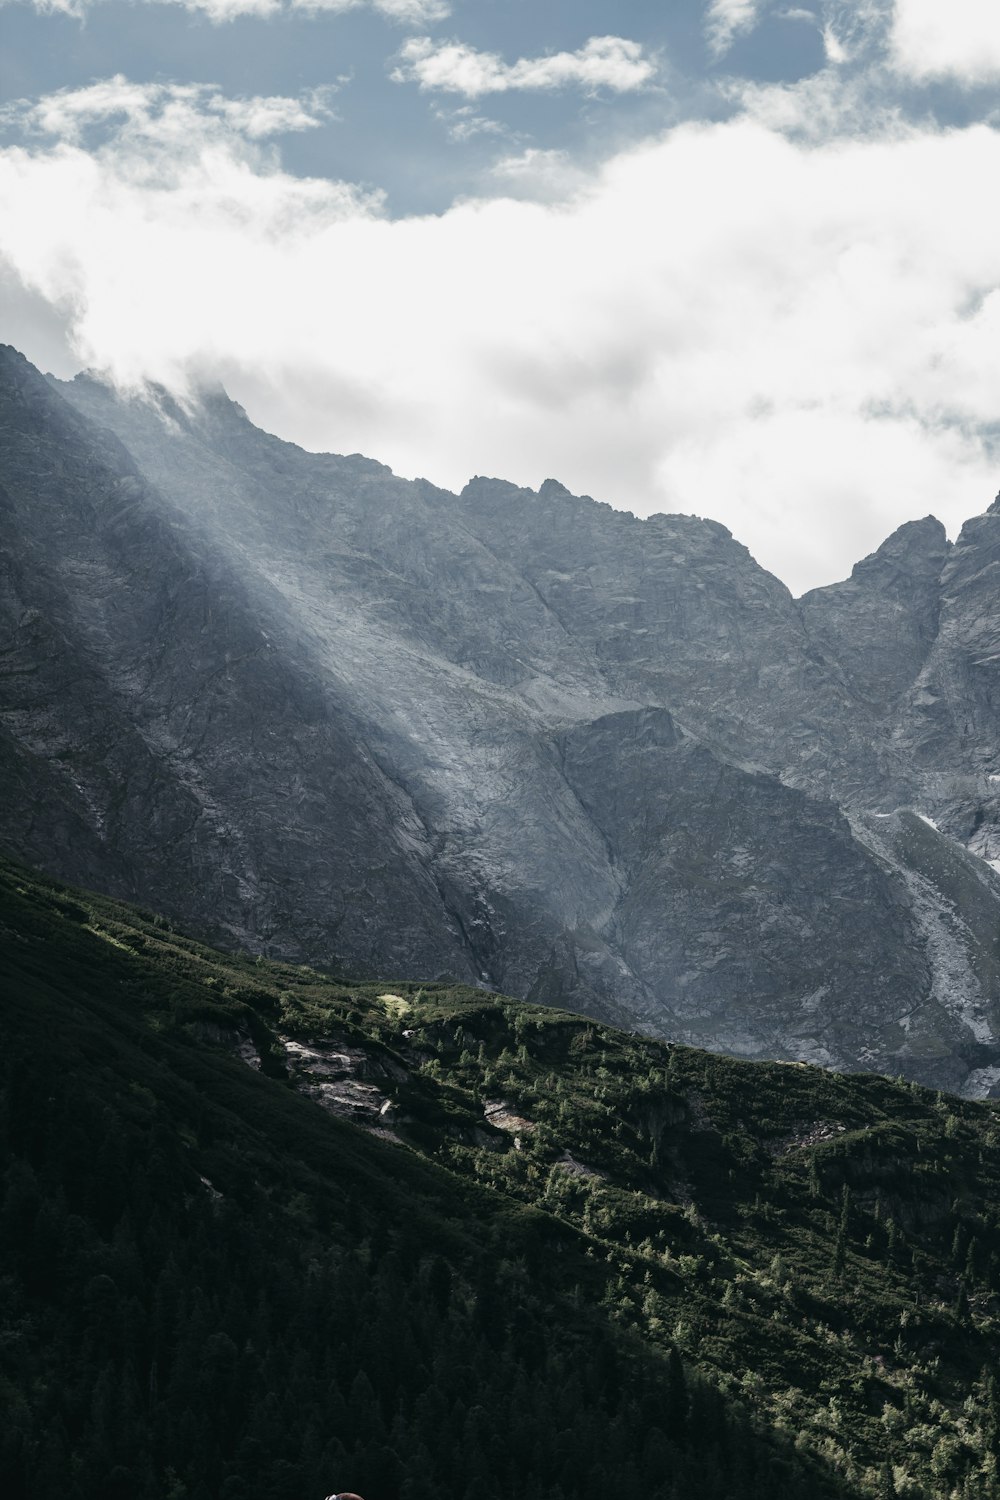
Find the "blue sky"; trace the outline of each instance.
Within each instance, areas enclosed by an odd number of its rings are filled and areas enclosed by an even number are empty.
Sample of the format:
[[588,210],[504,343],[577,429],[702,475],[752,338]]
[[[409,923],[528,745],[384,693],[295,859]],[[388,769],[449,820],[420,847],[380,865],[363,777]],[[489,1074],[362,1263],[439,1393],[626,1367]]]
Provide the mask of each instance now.
[[[415,3],[415,23],[360,4],[342,11],[278,10],[271,15],[242,14],[220,24],[207,13],[177,4],[93,3],[83,2],[79,14],[22,3],[7,4],[2,21],[7,63],[0,78],[0,102],[36,98],[121,73],[133,83],[176,81],[213,84],[230,95],[299,95],[316,90],[330,90],[331,114],[313,130],[288,135],[283,145],[283,162],[290,172],[345,178],[385,190],[390,214],[443,210],[457,194],[484,191],[483,174],[513,147],[566,150],[588,163],[627,142],[692,116],[711,118],[733,112],[717,88],[718,80],[735,74],[762,81],[792,81],[821,69],[825,57],[820,23],[787,6],[774,7],[744,32],[736,31],[725,50],[713,49],[704,0],[629,0],[611,7],[603,0],[452,0],[448,7]],[[458,92],[395,80],[401,51],[414,36],[426,36],[439,46],[451,41],[509,62],[581,49],[591,38],[612,35],[638,44],[652,71],[643,86],[514,89],[470,100]]]
[[1000,7],[988,0],[809,0],[801,6],[767,0],[331,0],[192,0],[188,3],[0,2],[0,335],[60,374],[94,365],[131,390],[161,380],[181,392],[220,378],[261,424],[312,447],[362,452],[456,488],[474,471],[537,484],[548,475],[631,510],[691,510],[720,519],[796,590],[838,577],[900,521],[934,510],[952,530],[996,492],[1000,374],[1000,222],[990,197],[1000,164]]

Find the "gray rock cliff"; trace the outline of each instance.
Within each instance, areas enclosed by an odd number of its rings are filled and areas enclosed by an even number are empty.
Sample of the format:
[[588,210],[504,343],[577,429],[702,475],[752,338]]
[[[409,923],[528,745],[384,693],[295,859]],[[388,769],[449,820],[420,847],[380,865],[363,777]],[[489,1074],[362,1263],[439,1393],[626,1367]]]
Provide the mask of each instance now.
[[995,871],[993,675],[1000,621],[992,572],[1000,558],[1000,514],[972,521],[953,549],[933,518],[902,528],[843,583],[796,600],[719,524],[690,516],[634,517],[547,482],[536,492],[478,477],[457,497],[357,456],[312,455],[260,431],[218,390],[185,407],[160,392],[125,401],[98,380],[46,381],[10,350],[0,356],[0,621],[0,770],[10,791],[4,845],[49,870],[143,900],[242,944],[310,962],[433,979],[439,972],[728,1051],[897,1072],[982,1094],[1000,1081],[1000,880]]

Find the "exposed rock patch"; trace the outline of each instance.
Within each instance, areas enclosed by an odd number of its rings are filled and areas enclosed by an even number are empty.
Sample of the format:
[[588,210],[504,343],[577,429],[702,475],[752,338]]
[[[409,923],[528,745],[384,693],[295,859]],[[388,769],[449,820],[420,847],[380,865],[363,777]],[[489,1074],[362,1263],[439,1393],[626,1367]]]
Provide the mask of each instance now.
[[399,1120],[398,1111],[383,1087],[369,1080],[373,1074],[388,1082],[388,1069],[363,1049],[339,1041],[323,1040],[306,1043],[287,1037],[280,1037],[294,1082],[299,1091],[312,1098],[329,1112],[364,1127],[385,1138],[398,1139],[391,1127]]
[[791,1133],[769,1143],[768,1150],[772,1156],[777,1157],[831,1140],[846,1132],[847,1126],[842,1123],[821,1120],[808,1124],[804,1124]]
[[513,1135],[515,1147],[519,1145],[519,1137],[534,1131],[537,1127],[534,1122],[519,1114],[505,1101],[484,1101],[483,1110],[485,1119],[490,1126]]
[[571,1176],[581,1178],[606,1180],[607,1174],[576,1159],[569,1151],[565,1151],[561,1157],[554,1163],[555,1167]]

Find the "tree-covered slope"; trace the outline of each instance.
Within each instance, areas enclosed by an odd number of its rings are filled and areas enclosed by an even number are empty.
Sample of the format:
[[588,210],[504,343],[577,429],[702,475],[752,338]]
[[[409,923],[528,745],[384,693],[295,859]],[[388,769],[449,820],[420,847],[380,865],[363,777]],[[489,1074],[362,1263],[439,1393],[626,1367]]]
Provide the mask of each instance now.
[[3,1181],[0,1293],[0,1481],[13,1496],[297,1500],[349,1485],[373,1500],[522,1494],[537,1500],[619,1497],[991,1496],[996,1493],[997,1220],[1000,1123],[995,1109],[870,1076],[839,1078],[812,1068],[740,1063],[628,1036],[574,1016],[463,988],[348,984],[304,969],[215,953],[179,935],[159,919],[0,865]]

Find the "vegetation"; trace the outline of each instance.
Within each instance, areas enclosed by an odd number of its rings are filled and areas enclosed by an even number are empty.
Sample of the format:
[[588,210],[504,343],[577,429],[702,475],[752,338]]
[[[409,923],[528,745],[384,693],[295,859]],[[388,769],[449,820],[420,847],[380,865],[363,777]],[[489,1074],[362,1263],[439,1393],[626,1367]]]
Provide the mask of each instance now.
[[[14,1499],[307,1500],[348,1486],[374,1500],[488,1500],[514,1492],[531,1500],[735,1500],[863,1496],[984,1500],[999,1494],[1000,1404],[995,1381],[1000,1287],[1000,1112],[875,1076],[838,1077],[813,1068],[743,1063],[623,1034],[577,1017],[450,985],[357,985],[297,967],[218,953],[175,933],[162,919],[0,865],[0,1137],[4,1154],[0,1249],[0,1486]],[[351,1080],[375,1103],[357,1106]]]

